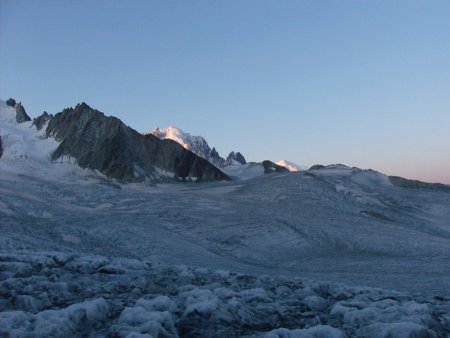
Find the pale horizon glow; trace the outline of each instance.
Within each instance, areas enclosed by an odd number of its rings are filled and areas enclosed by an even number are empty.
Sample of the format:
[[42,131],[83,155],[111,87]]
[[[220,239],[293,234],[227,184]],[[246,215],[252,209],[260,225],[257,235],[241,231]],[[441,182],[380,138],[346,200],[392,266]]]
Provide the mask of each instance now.
[[225,158],[231,150],[242,152],[248,161],[287,160],[304,166],[339,163],[412,179],[450,184],[450,2],[446,1],[295,1],[163,1],[52,1],[1,0],[0,5],[0,99],[12,97],[22,102],[30,116],[35,117],[46,111],[53,114],[83,101],[108,115],[115,116],[139,132],[174,126],[193,135],[200,135]]

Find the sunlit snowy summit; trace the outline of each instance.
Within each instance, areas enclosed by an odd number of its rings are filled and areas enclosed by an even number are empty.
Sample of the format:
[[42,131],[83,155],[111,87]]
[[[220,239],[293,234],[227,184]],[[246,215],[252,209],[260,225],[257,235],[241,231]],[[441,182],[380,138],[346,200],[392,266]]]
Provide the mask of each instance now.
[[207,160],[217,167],[222,168],[228,165],[242,164],[246,164],[246,161],[243,155],[239,152],[231,151],[226,159],[220,156],[215,147],[211,149],[206,140],[201,136],[195,136],[184,132],[180,129],[175,127],[170,126],[166,128],[156,128],[152,131],[152,135],[164,140],[167,139],[173,140],[197,155]]
[[299,171],[308,169],[307,167],[299,165],[290,161],[285,160],[281,160],[277,162],[275,162],[275,163],[286,168],[290,171],[293,172],[297,172]]

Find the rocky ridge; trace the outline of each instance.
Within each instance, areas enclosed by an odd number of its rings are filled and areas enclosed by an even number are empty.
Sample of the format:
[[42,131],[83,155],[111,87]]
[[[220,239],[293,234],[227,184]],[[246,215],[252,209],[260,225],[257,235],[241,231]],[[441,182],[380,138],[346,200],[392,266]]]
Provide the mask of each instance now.
[[224,173],[203,159],[171,140],[161,140],[153,135],[143,135],[127,126],[118,118],[106,116],[101,112],[92,108],[85,103],[81,103],[74,108],[68,108],[53,116],[44,113],[33,121],[37,128],[41,128],[48,122],[45,133],[49,137],[53,137],[61,143],[52,155],[52,159],[56,161],[62,157],[68,156],[76,159],[77,164],[83,168],[95,169],[107,176],[122,182],[141,182],[147,180],[154,182],[170,180],[195,181],[226,180],[230,179]]

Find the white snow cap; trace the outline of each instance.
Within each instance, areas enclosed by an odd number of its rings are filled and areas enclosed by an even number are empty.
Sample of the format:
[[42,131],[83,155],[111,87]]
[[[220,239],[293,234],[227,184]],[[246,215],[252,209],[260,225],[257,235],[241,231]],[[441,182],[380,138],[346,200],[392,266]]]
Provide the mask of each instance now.
[[151,133],[161,139],[170,139],[180,144],[185,148],[189,150],[202,146],[207,145],[206,140],[201,136],[195,136],[184,132],[180,129],[176,127],[170,126],[166,128],[162,128],[156,127]]
[[300,170],[305,170],[308,169],[304,166],[299,165],[290,161],[285,160],[281,160],[275,163],[278,164],[276,165],[282,166],[288,169],[289,171],[293,172],[302,171]]

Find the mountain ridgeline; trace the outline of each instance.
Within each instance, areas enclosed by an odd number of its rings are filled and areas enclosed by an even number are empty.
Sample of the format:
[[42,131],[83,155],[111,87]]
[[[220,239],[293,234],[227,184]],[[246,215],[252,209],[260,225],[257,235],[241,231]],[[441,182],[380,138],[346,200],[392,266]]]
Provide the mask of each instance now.
[[46,135],[51,136],[61,143],[51,156],[54,161],[66,156],[75,158],[78,165],[84,168],[96,169],[105,175],[121,182],[141,182],[147,180],[155,182],[159,181],[182,180],[208,181],[217,180],[229,180],[227,175],[207,161],[191,152],[172,140],[161,140],[153,135],[143,135],[127,126],[118,118],[106,116],[101,112],[92,108],[85,103],[81,103],[74,108],[68,108],[53,116],[45,113],[33,121],[37,128],[42,128],[48,120]]
[[[123,183],[139,182],[202,181],[231,180],[231,179],[244,180],[267,174],[297,172],[299,167],[287,161],[273,162],[267,160],[259,163],[247,162],[241,153],[232,151],[226,159],[222,158],[214,148],[211,149],[203,137],[190,135],[173,126],[163,130],[156,129],[152,134],[142,134],[127,126],[118,118],[105,115],[101,112],[92,108],[85,103],[81,103],[72,108],[67,108],[54,116],[45,112],[31,122],[39,130],[46,130],[35,137],[50,137],[59,142],[51,152],[51,161],[64,162],[68,158],[75,161],[80,167],[96,170],[108,177]],[[31,121],[22,104],[10,98],[5,102],[0,100],[0,109],[5,123],[27,123]],[[431,183],[394,176],[384,175],[393,186],[406,189],[450,191],[450,185],[438,183]],[[17,154],[17,149],[11,150],[11,140],[23,141],[22,137],[10,139],[8,131],[0,136],[0,157],[22,158],[27,155]],[[305,175],[316,177],[315,171],[342,169],[362,170],[357,168],[350,168],[344,165],[315,165],[304,171]],[[366,172],[375,172],[369,168]]]
[[197,155],[205,159],[218,168],[222,168],[228,165],[239,164],[245,164],[247,163],[243,155],[239,152],[231,151],[226,159],[220,156],[215,147],[211,148],[203,136],[197,136],[186,133],[180,129],[172,126],[165,128],[160,128],[158,127],[153,130],[151,134],[161,139],[170,139],[175,141],[182,145],[184,148],[188,149]]

